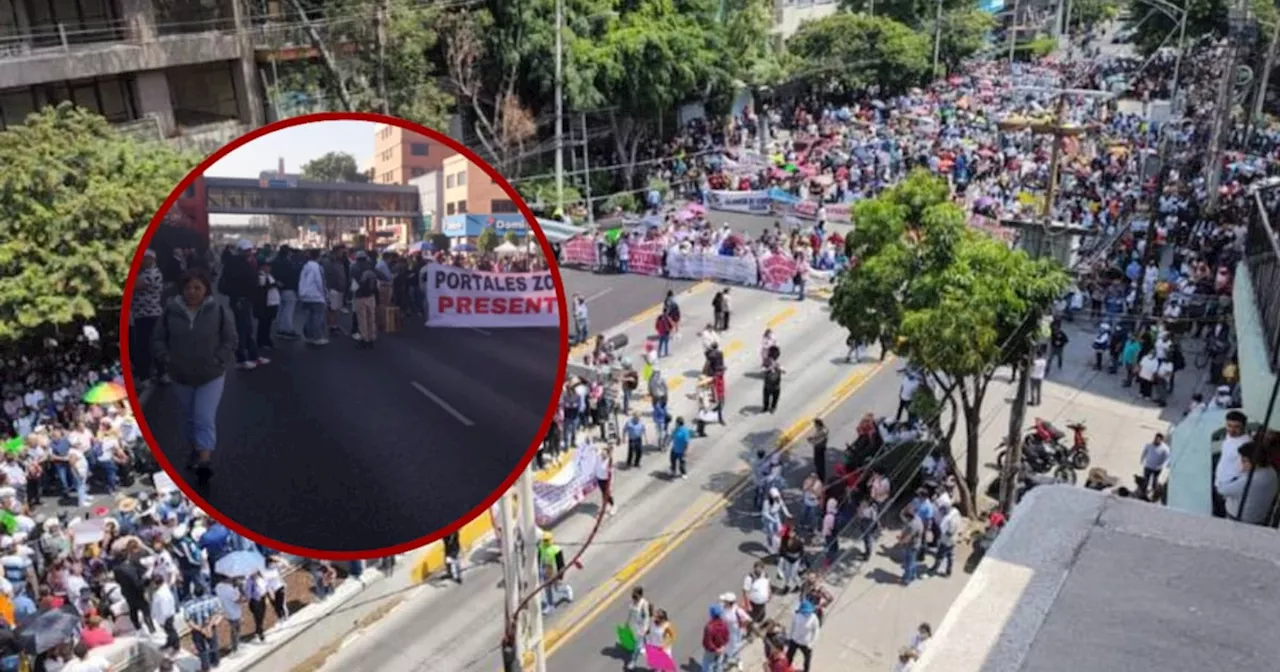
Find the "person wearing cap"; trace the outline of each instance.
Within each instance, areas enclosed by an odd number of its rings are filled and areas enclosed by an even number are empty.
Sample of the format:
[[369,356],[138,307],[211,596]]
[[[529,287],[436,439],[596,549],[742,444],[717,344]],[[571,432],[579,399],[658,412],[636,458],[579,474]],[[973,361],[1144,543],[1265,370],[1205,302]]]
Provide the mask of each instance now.
[[135,380],[142,381],[150,379],[152,374],[152,365],[151,336],[158,320],[163,313],[163,297],[164,281],[163,276],[156,262],[156,254],[154,250],[148,249],[144,252],[142,266],[136,277],[131,306],[131,322],[129,331],[130,347],[130,360]]
[[796,652],[802,653],[803,658],[802,672],[810,672],[813,649],[820,632],[820,625],[814,604],[802,600],[793,618],[789,632],[787,650],[787,662],[793,664]]
[[228,258],[219,281],[219,291],[228,298],[234,314],[237,337],[236,362],[239,369],[248,370],[270,363],[269,359],[259,356],[254,320],[255,297],[261,293],[256,263],[253,256],[254,246],[250,241],[241,238],[236,245],[236,253]]
[[770,487],[762,505],[761,514],[766,540],[767,553],[776,554],[779,549],[781,532],[784,520],[792,517],[790,512],[782,498],[780,491],[777,487]]
[[730,634],[727,626],[723,618],[723,608],[718,604],[712,604],[709,609],[709,620],[704,626],[702,638],[703,655],[701,662],[701,672],[725,672],[726,650],[730,642]]
[[726,592],[719,596],[720,605],[722,610],[722,617],[727,627],[730,636],[729,643],[725,650],[725,661],[727,666],[731,666],[737,661],[752,626],[751,616],[743,609],[734,593]]
[[186,439],[193,452],[189,466],[195,469],[200,483],[206,483],[212,474],[211,461],[217,438],[216,418],[223,391],[226,372],[236,357],[237,327],[235,315],[211,295],[211,281],[207,273],[197,270],[185,275],[181,284],[182,294],[169,302],[154,332],[152,343],[157,360],[163,363],[172,378]]
[[548,613],[554,609],[562,597],[569,602],[573,601],[573,588],[564,578],[562,574],[565,569],[565,561],[563,552],[560,546],[554,542],[554,537],[551,532],[545,531],[539,543],[537,549],[540,568],[540,577],[545,581],[551,580],[547,587],[543,607],[543,612]]

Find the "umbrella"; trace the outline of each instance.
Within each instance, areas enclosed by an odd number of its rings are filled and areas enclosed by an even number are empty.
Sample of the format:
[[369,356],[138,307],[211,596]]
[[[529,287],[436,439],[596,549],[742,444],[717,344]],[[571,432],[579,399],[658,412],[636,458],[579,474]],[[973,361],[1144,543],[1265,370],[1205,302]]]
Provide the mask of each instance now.
[[98,543],[104,539],[105,535],[105,519],[97,518],[82,521],[71,526],[69,530],[76,545],[86,545]]
[[619,648],[628,653],[634,653],[637,647],[637,642],[634,634],[628,625],[617,625],[616,630],[617,644]]
[[670,655],[661,647],[649,644],[645,644],[645,648],[646,660],[648,667],[656,672],[676,672],[676,666],[674,661]]
[[3,445],[3,452],[17,454],[21,453],[24,448],[25,443],[23,437],[13,437],[13,438],[6,440]]
[[104,382],[96,385],[86,392],[83,401],[90,404],[109,404],[118,402],[128,397],[128,392],[122,385],[112,382]]
[[231,578],[245,577],[265,569],[265,559],[261,554],[254,551],[235,551],[219,559],[214,568],[215,573]]
[[72,609],[48,611],[38,614],[29,622],[19,629],[18,635],[21,646],[29,653],[36,655],[42,654],[60,645],[74,640],[79,635],[81,619],[78,613]]

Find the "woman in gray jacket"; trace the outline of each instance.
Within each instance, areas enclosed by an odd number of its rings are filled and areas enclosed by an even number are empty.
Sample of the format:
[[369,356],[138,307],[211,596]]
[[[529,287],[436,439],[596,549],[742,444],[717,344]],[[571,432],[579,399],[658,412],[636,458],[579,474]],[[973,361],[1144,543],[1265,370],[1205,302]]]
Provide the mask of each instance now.
[[192,449],[192,456],[187,467],[195,470],[198,484],[206,485],[212,475],[211,458],[216,445],[216,415],[223,391],[226,371],[235,361],[235,351],[238,340],[234,315],[229,308],[212,296],[212,281],[206,271],[191,268],[180,281],[181,294],[167,302],[152,334],[152,350],[156,359],[163,363],[172,378],[181,409],[185,436]]

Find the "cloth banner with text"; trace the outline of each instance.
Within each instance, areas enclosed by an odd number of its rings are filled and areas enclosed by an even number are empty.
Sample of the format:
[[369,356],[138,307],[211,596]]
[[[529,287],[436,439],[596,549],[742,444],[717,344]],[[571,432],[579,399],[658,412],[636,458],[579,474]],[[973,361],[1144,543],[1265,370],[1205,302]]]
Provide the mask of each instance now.
[[[804,220],[816,220],[819,208],[823,205],[811,200],[802,199],[776,187],[769,190],[773,213],[782,216],[790,216]],[[852,205],[848,203],[826,203],[825,207],[827,220],[836,223],[852,223]]]
[[767,191],[742,191],[712,190],[707,192],[708,196],[708,208],[712,210],[759,214],[768,214],[771,209],[771,200]]
[[575,265],[591,267],[597,265],[597,247],[595,241],[589,237],[580,236],[571,239],[562,244],[559,262],[565,265]]
[[796,261],[786,255],[772,254],[761,258],[759,264],[761,286],[772,291],[790,292],[794,286],[794,279],[796,272]]
[[535,481],[533,485],[533,495],[536,524],[543,527],[553,524],[562,518],[599,489],[594,475],[601,460],[600,451],[594,449],[588,444],[581,444],[575,452],[573,461],[566,465],[545,481]]
[[680,279],[711,280],[747,285],[755,285],[757,277],[755,258],[749,256],[743,257],[714,254],[685,253],[677,250],[672,250],[667,253],[668,277]]
[[637,244],[630,245],[628,251],[628,272],[645,275],[659,275],[662,270],[662,262],[663,244],[659,241],[645,241]]
[[424,275],[429,327],[499,328],[560,327],[559,300],[551,272],[517,273],[490,273],[432,263],[427,265]]

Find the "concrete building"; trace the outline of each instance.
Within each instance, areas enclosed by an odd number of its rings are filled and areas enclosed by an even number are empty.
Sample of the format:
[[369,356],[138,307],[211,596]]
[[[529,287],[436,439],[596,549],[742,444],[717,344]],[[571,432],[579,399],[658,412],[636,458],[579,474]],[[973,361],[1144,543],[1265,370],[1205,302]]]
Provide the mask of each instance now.
[[773,32],[776,39],[783,40],[793,36],[803,22],[822,18],[833,15],[838,11],[839,5],[835,0],[775,0],[774,7],[774,27]]
[[31,111],[67,100],[102,115],[130,131],[150,137],[164,137],[191,149],[207,149],[221,144],[264,122],[264,110],[248,18],[238,0],[168,3],[151,0],[0,0],[0,128],[21,123]]
[[518,209],[505,190],[482,169],[461,154],[446,158],[441,167],[443,174],[443,209],[445,216],[457,214],[479,213],[488,214],[508,214],[517,213]]
[[411,179],[423,176],[432,171],[439,170],[444,162],[455,153],[450,147],[420,134],[393,125],[378,125],[375,131],[375,151],[372,161],[373,182],[384,184],[409,184]]
[[423,219],[421,230],[436,233],[440,232],[444,210],[444,175],[442,170],[435,170],[418,177],[410,178],[409,184],[418,188]]
[[1272,530],[1194,516],[1138,500],[1122,499],[1075,486],[1049,486],[1035,489],[1025,498],[944,618],[912,672],[1043,672],[1066,670],[1149,672],[1200,672],[1206,670],[1275,670],[1280,659],[1280,640],[1272,635],[1280,612],[1274,580],[1280,573],[1280,537]]

